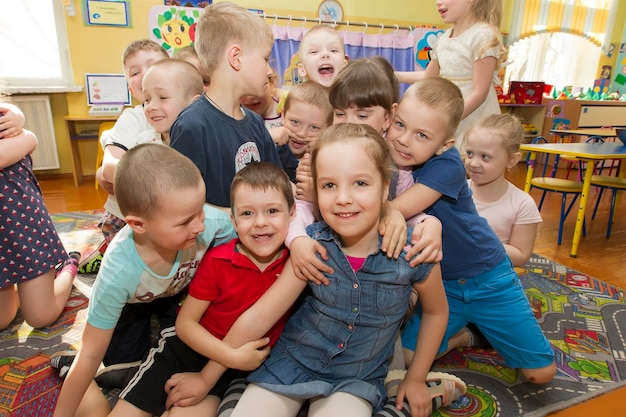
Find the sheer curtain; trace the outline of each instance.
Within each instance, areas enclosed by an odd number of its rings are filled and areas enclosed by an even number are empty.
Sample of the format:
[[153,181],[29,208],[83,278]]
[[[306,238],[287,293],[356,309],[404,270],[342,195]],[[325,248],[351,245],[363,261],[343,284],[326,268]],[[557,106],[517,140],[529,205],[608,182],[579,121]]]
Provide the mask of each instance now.
[[562,32],[576,34],[588,38],[594,43],[603,47],[603,49],[608,48],[609,39],[605,34],[611,34],[615,18],[615,8],[618,0],[514,0],[511,27],[508,41],[510,45],[525,37],[544,32]]
[[542,33],[527,37],[517,42],[509,47],[508,63],[505,79],[505,86],[510,80],[521,81],[543,81],[561,90],[566,85],[585,89],[592,86],[597,76],[597,71],[600,54],[600,47],[589,40],[580,36],[567,33],[558,32],[556,33]]

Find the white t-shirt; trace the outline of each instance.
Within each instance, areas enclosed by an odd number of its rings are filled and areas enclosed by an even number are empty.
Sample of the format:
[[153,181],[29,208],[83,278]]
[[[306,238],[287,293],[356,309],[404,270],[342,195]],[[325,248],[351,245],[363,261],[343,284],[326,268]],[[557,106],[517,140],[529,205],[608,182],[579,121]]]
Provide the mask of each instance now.
[[[128,150],[140,144],[147,143],[162,143],[160,136],[155,132],[153,128],[148,122],[142,105],[137,105],[136,107],[125,109],[116,122],[113,128],[103,133],[100,139],[100,144],[103,149],[108,145],[114,144],[115,146],[119,146],[123,149]],[[121,212],[117,203],[115,196],[109,195],[104,205],[105,209],[117,217],[123,219],[124,217]]]
[[[532,224],[542,222],[542,218],[532,197],[509,182],[507,190],[499,200],[492,202],[483,202],[478,200],[472,195],[475,205],[480,216],[484,217],[503,243],[508,244],[510,240],[511,231],[514,225],[519,224]],[[471,179],[468,179],[468,185],[471,189]]]

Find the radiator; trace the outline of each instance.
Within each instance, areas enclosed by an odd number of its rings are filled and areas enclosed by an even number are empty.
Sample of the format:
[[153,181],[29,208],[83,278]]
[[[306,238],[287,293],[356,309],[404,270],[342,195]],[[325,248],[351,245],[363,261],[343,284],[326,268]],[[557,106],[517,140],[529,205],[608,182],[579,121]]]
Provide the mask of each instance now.
[[46,95],[21,95],[16,96],[11,96],[11,103],[20,108],[24,114],[25,118],[25,128],[33,132],[36,136],[38,140],[38,145],[32,156],[34,170],[60,169],[60,165],[58,156],[49,97]]

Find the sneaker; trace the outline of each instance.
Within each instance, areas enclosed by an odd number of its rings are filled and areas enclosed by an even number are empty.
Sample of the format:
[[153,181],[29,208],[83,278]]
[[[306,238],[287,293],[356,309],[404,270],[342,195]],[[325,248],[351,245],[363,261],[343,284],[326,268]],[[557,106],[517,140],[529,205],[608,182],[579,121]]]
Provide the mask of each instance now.
[[61,351],[53,353],[50,358],[50,367],[58,371],[59,377],[63,379],[67,374],[77,354],[77,351],[71,351]]
[[103,240],[93,252],[80,262],[78,271],[82,274],[94,274],[98,272],[102,261],[102,259],[108,245],[107,241]]
[[97,384],[100,388],[110,389],[119,388],[125,388],[127,384],[135,374],[139,368],[141,361],[137,361],[135,362],[114,364],[101,369],[96,373],[95,380]]
[[479,329],[474,323],[469,323],[466,325],[466,329],[470,334],[470,340],[472,341],[469,346],[479,349],[491,349],[493,348],[491,344]]

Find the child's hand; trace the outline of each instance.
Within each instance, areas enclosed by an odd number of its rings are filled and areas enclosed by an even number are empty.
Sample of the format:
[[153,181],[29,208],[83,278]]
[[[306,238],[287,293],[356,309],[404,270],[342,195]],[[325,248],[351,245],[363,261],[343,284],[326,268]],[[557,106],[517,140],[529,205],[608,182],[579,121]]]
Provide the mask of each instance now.
[[282,126],[278,126],[269,130],[270,135],[273,141],[276,146],[282,146],[288,143],[289,139],[289,132],[286,127]]
[[406,243],[407,229],[407,224],[402,214],[398,210],[394,209],[387,205],[387,215],[379,222],[379,233],[383,236],[382,245],[382,251],[386,253],[388,257],[397,259]]
[[294,272],[297,278],[306,281],[311,281],[318,285],[323,284],[327,286],[329,282],[323,273],[332,273],[335,271],[314,254],[318,253],[323,260],[328,260],[327,250],[318,242],[307,236],[300,236],[292,241],[290,251],[290,259],[292,263]]
[[228,364],[223,364],[232,368],[247,371],[251,371],[257,369],[264,360],[266,359],[270,352],[269,344],[270,340],[267,336],[263,338],[249,342],[235,349],[233,353],[232,362]]
[[427,417],[431,415],[432,409],[431,396],[427,386],[424,382],[419,382],[405,379],[400,384],[398,388],[398,393],[396,401],[396,408],[401,411],[403,403],[406,397],[412,417]]
[[166,410],[174,406],[183,407],[191,406],[197,404],[207,396],[212,387],[207,385],[199,372],[188,372],[186,373],[178,373],[171,376],[166,382],[164,388],[168,395],[166,403]]
[[0,139],[16,136],[22,132],[24,126],[25,120],[23,113],[16,107],[12,105],[0,104]]
[[442,227],[440,221],[436,218],[429,216],[425,220],[414,227],[411,239],[413,245],[406,255],[405,259],[410,262],[410,266],[413,267],[424,262],[431,263],[441,261],[443,256],[442,249]]
[[113,183],[112,183],[105,178],[103,173],[104,169],[101,165],[96,172],[95,177],[96,175],[96,180],[101,188],[102,188],[110,195],[114,195],[114,190]]
[[312,202],[314,201],[313,178],[312,179],[311,167],[310,154],[306,153],[299,162],[296,172],[296,197],[301,200]]

